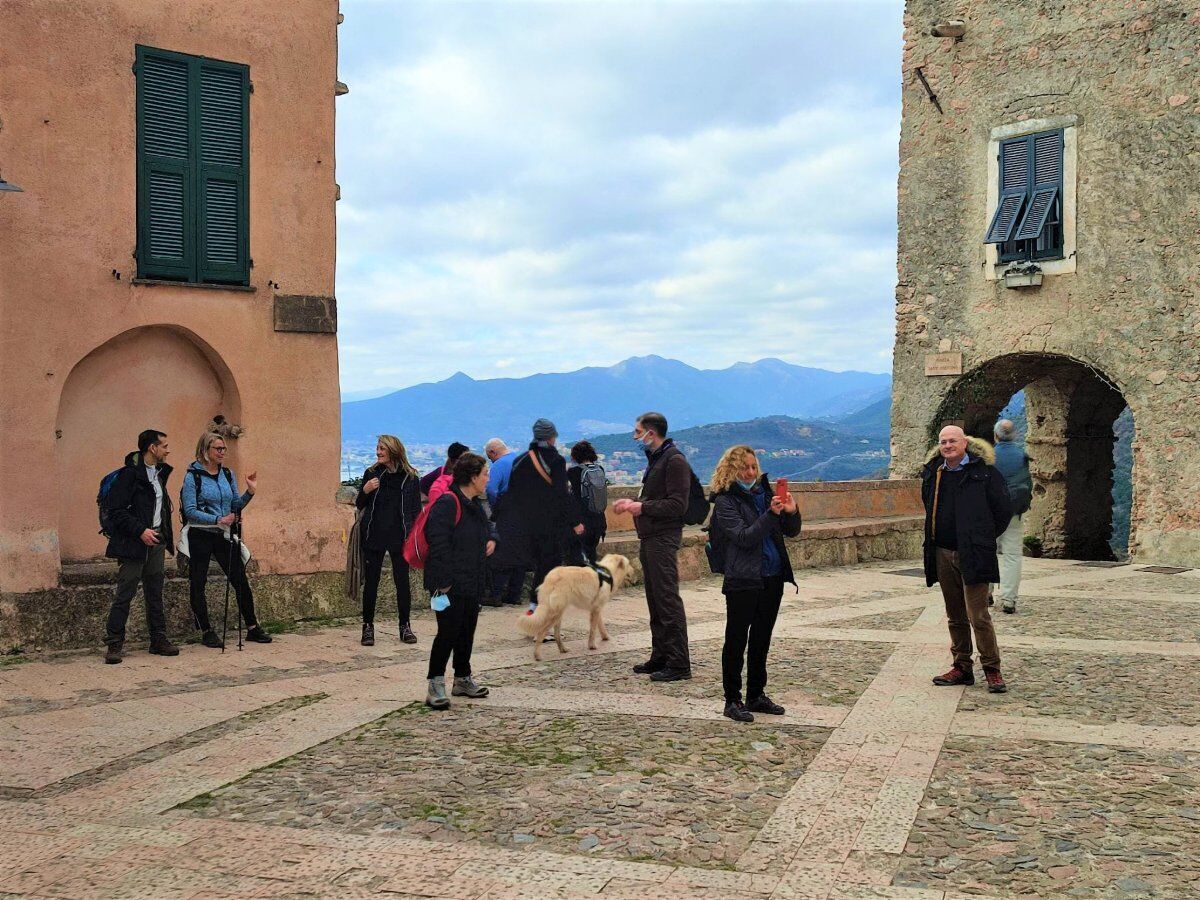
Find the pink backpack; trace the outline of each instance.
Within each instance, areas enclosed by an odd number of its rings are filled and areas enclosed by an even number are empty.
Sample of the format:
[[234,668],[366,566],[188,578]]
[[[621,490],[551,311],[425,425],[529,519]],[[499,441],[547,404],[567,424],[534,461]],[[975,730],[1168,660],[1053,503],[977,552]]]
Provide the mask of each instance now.
[[[430,501],[419,514],[404,544],[403,556],[411,568],[420,570],[425,567],[429,554],[429,545],[424,533],[427,520],[435,500],[447,491],[446,485],[438,491],[438,484],[446,477],[448,487],[450,476],[441,476],[430,490]],[[462,508],[457,496],[450,492],[456,507],[455,526],[461,521]]]

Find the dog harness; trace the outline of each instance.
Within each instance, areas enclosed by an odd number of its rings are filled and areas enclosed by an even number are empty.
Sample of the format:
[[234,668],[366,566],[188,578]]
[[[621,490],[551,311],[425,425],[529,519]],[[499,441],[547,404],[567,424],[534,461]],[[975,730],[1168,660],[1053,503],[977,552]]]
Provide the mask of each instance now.
[[601,590],[606,583],[611,589],[614,585],[612,573],[605,567],[593,564],[588,565],[598,576],[600,583],[599,587]]

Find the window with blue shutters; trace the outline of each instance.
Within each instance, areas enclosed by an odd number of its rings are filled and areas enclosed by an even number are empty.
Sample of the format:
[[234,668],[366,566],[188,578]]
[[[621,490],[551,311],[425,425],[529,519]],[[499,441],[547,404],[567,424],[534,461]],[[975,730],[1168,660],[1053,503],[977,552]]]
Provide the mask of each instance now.
[[249,74],[247,66],[139,46],[136,59],[137,201],[137,258],[139,278],[248,285],[250,265],[248,236]]
[[1027,135],[1002,141],[999,146],[999,166],[998,200],[984,242],[997,245],[999,263],[1063,258],[1063,132],[1058,130]]

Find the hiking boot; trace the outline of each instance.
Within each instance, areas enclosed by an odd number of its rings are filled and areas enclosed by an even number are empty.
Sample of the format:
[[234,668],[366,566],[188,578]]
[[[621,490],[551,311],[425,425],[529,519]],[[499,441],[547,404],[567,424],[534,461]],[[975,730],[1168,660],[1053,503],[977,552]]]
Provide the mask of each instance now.
[[452,695],[477,699],[486,698],[489,694],[489,688],[475,682],[472,676],[461,677],[455,677],[453,682]]
[[442,710],[450,708],[450,701],[446,693],[444,676],[433,677],[428,679],[428,685],[427,696],[425,700],[425,704],[432,709]]
[[987,684],[987,690],[991,693],[1006,693],[1008,689],[1006,684],[1001,674],[998,670],[985,670],[985,677]]
[[374,646],[375,640],[374,628],[372,623],[363,623],[360,645],[368,647]]
[[995,603],[994,595],[989,592],[988,599],[988,606],[993,607]]
[[754,721],[754,717],[747,709],[741,701],[730,701],[726,703],[723,714],[726,717],[738,722],[744,722],[748,723]]
[[503,601],[497,597],[489,597],[481,600],[481,606],[497,608],[503,606]]
[[1016,614],[1016,601],[1012,600],[1004,600],[1002,603],[1002,609],[1004,613],[1011,614]]
[[262,629],[258,624],[249,628],[246,633],[246,640],[252,642],[267,644],[272,642],[272,637]]
[[224,643],[216,634],[212,629],[203,631],[201,642],[203,646],[216,649],[224,649]]
[[148,652],[152,655],[168,656],[169,657],[178,656],[180,652],[178,647],[165,638],[151,641]]
[[103,661],[107,664],[120,664],[123,660],[123,644],[109,644]]
[[632,669],[635,674],[652,674],[665,668],[665,663],[659,662],[651,659],[643,663],[634,665]]
[[670,682],[684,680],[688,680],[692,678],[692,674],[690,669],[665,667],[654,672],[650,676],[650,680],[657,682]]
[[403,643],[409,644],[413,644],[417,643],[417,638],[413,632],[409,623],[405,623],[401,628],[400,634],[400,638]]
[[784,715],[785,711],[784,707],[774,703],[767,695],[763,694],[751,700],[746,704],[746,708],[752,712],[761,713],[779,716]]
[[965,671],[956,665],[947,672],[932,679],[933,684],[939,686],[970,686],[975,684],[973,672],[969,670]]

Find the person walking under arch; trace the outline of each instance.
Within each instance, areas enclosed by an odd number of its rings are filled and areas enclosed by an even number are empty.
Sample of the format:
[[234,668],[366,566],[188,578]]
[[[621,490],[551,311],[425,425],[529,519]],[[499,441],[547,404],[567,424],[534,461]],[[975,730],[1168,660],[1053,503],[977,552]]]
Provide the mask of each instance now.
[[1010,615],[1016,612],[1022,568],[1024,528],[1023,517],[1030,509],[1032,500],[1032,481],[1029,466],[1030,459],[1015,441],[1016,431],[1012,421],[1004,419],[996,423],[994,430],[995,442],[995,466],[1004,477],[1013,508],[1013,515],[1008,527],[998,538],[1000,580],[998,591],[1003,612]]

